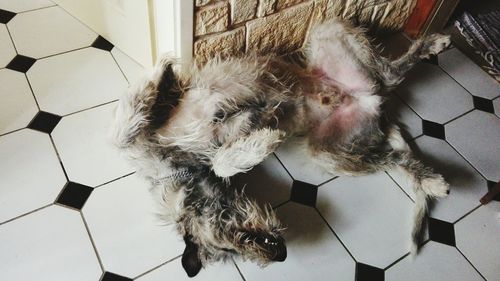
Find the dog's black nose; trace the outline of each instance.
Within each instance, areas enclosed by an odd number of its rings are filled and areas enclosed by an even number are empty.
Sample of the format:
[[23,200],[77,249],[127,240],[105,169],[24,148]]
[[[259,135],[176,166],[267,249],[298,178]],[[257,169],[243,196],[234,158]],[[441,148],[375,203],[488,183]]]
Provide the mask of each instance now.
[[281,262],[285,261],[285,260],[287,256],[287,251],[285,243],[283,239],[281,238],[279,238],[277,242],[277,245],[275,245],[274,250],[275,251],[274,256],[271,260],[274,261]]
[[273,261],[281,262],[285,261],[285,260],[287,256],[287,251],[285,246],[283,244],[283,247],[277,251],[277,252],[272,260]]

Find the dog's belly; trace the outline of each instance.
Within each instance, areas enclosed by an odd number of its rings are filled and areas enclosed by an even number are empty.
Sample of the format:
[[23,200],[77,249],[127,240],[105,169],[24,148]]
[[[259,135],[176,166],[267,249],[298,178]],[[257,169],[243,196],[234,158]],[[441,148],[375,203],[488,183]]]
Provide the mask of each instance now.
[[[325,91],[315,94],[309,94],[306,100],[308,119],[310,120],[309,129],[313,139],[318,142],[331,144],[351,141],[353,137],[363,131],[364,126],[371,124],[370,120],[374,118],[378,118],[381,101],[381,97],[368,90],[372,88],[369,83],[360,88],[356,89],[349,85],[338,84],[330,79],[323,78],[329,84]],[[356,80],[356,87],[359,87],[359,80]]]

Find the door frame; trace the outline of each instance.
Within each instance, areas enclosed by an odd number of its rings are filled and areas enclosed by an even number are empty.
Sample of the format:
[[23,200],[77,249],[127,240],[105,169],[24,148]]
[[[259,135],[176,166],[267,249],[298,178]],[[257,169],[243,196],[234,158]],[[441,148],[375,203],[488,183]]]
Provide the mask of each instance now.
[[180,59],[182,64],[187,64],[191,63],[193,56],[193,40],[194,6],[194,0],[149,0],[150,19],[153,61],[156,62],[161,55],[166,53]]

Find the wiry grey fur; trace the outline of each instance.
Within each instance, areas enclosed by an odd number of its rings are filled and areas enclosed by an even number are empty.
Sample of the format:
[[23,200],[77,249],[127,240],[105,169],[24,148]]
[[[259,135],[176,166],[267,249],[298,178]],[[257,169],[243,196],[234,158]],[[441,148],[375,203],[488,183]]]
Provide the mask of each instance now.
[[286,258],[286,252],[281,226],[271,208],[261,207],[245,196],[243,192],[230,187],[225,179],[240,172],[245,172],[265,159],[286,138],[295,135],[306,136],[314,160],[329,172],[343,172],[350,175],[370,173],[396,167],[402,168],[414,182],[416,201],[412,251],[416,251],[421,225],[426,212],[426,197],[444,197],[448,191],[448,186],[442,177],[416,159],[403,139],[397,126],[388,121],[383,111],[383,100],[387,97],[386,90],[396,87],[403,79],[403,75],[419,60],[438,53],[449,45],[449,37],[436,34],[415,41],[405,55],[393,61],[380,56],[372,47],[362,30],[338,21],[332,21],[318,26],[312,31],[302,64],[294,63],[273,55],[265,56],[250,55],[224,60],[215,59],[200,69],[195,67],[184,73],[175,70],[175,61],[164,57],[151,75],[130,89],[117,108],[114,136],[117,145],[129,155],[141,175],[152,182],[152,190],[164,208],[163,217],[176,222],[180,233],[184,238],[186,246],[182,261],[189,276],[195,275],[203,265],[236,254],[263,264]]

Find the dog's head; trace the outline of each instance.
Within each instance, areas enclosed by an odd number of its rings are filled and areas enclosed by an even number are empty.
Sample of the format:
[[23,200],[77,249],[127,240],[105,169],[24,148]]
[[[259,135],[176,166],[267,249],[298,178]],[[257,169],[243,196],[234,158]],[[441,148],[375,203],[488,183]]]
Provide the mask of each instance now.
[[189,224],[190,228],[189,232],[184,232],[184,239],[186,247],[182,257],[182,264],[188,276],[195,276],[203,266],[209,263],[225,259],[235,255],[246,260],[250,260],[264,266],[272,262],[284,261],[287,256],[285,241],[282,235],[283,229],[274,212],[270,207],[261,208],[257,203],[242,195],[238,195],[230,201],[228,206],[217,206],[222,208],[206,217],[202,215],[198,218],[191,218]]

